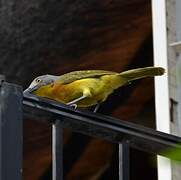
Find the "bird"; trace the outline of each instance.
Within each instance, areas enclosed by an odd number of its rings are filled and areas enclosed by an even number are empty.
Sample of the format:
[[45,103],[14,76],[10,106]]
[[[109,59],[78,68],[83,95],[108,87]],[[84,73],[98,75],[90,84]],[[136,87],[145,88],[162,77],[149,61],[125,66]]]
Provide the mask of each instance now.
[[83,70],[70,72],[59,76],[49,75],[50,74],[40,76],[34,79],[28,88],[24,92],[24,94],[32,94],[66,104],[75,108],[85,108],[95,106],[94,112],[96,112],[102,102],[106,101],[109,95],[113,93],[117,89],[123,86],[131,83],[132,81],[143,78],[163,75],[165,71],[163,67],[143,67],[145,68],[140,68],[124,71],[120,73],[111,71],[99,70]]

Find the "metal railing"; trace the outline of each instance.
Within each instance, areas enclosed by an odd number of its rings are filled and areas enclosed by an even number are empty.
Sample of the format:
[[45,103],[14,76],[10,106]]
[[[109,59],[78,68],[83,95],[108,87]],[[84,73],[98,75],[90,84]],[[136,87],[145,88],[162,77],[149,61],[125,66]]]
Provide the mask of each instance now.
[[63,128],[68,128],[74,131],[94,137],[100,137],[119,144],[119,180],[129,180],[129,148],[131,147],[151,153],[162,155],[164,150],[168,148],[173,148],[181,143],[181,138],[179,137],[167,134],[148,128],[131,123],[123,121],[119,119],[88,111],[75,110],[70,107],[60,103],[31,95],[25,96],[23,98],[22,88],[16,85],[3,82],[5,83],[1,83],[0,92],[0,105],[1,109],[0,114],[0,121],[1,125],[0,136],[0,179],[5,180],[22,180],[22,141],[23,133],[22,129],[23,115],[21,114],[31,116],[35,119],[45,119],[52,123],[52,149],[53,155],[52,164],[53,180],[63,180]]

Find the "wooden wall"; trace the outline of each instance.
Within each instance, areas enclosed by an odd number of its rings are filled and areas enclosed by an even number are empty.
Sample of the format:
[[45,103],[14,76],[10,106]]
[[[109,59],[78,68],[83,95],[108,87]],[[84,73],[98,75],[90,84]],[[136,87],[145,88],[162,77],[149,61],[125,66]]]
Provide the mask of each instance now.
[[[116,0],[106,0],[102,1],[92,0],[31,0],[27,1],[21,0],[7,0],[0,3],[0,58],[0,73],[5,74],[8,81],[17,83],[26,87],[36,76],[44,74],[54,74],[56,75],[75,70],[88,69],[102,69],[120,72],[127,69],[152,65],[152,36],[151,13],[151,0],[134,0],[130,1]],[[116,170],[117,146],[103,140],[83,136],[66,130],[65,133],[65,153],[64,157],[65,165],[65,179],[70,180],[83,180],[110,179],[114,175],[117,180]],[[49,179],[51,173],[50,169],[51,163],[51,130],[50,125],[38,122],[27,120],[24,125],[24,180]],[[153,106],[153,79],[146,79],[134,83],[130,86],[117,90],[100,109],[100,113],[111,115],[126,120],[133,120],[141,114],[143,110],[150,104]],[[151,178],[156,174],[150,176],[148,171],[147,176]]]

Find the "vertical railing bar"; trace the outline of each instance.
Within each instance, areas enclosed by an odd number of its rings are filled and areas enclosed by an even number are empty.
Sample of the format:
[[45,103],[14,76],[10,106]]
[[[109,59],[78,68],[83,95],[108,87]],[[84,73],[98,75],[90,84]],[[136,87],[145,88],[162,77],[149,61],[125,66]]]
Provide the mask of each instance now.
[[52,126],[52,179],[55,180],[63,180],[63,127],[61,123],[61,121],[55,121]]
[[0,82],[1,80],[0,87],[0,180],[22,180],[22,162],[23,132],[23,128],[22,123],[23,125],[22,116],[22,88],[16,85],[3,82],[3,76],[0,76]]
[[121,141],[123,142],[119,144],[119,180],[129,180],[130,178],[130,147],[129,142],[125,141]]

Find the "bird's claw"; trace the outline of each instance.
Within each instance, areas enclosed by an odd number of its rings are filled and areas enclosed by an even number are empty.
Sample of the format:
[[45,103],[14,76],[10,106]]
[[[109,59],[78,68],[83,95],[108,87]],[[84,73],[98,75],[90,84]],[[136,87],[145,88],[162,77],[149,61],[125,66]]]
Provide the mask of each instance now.
[[77,109],[77,104],[72,104],[68,106],[72,107],[73,109]]

